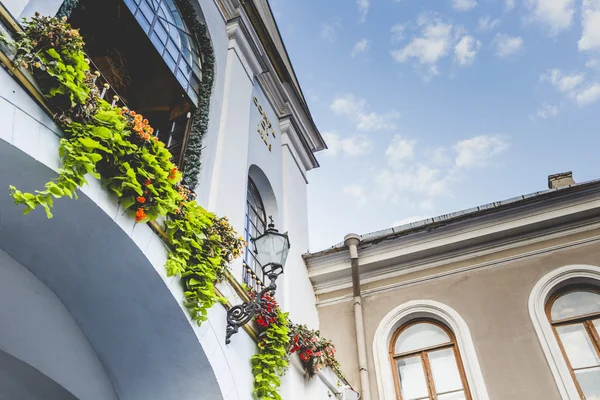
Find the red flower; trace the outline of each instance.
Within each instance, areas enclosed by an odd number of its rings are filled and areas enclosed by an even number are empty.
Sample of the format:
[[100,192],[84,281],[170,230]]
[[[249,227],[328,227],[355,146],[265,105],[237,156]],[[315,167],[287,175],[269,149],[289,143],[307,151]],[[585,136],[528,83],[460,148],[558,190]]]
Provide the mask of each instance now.
[[142,203],[142,204],[146,202],[146,201],[145,197],[141,196],[139,196],[135,199],[140,203]]
[[152,182],[149,178],[145,181],[144,185],[146,186],[150,186],[148,185],[152,184]]
[[139,222],[143,220],[147,216],[143,208],[139,208],[136,212],[135,217],[136,215],[136,222]]

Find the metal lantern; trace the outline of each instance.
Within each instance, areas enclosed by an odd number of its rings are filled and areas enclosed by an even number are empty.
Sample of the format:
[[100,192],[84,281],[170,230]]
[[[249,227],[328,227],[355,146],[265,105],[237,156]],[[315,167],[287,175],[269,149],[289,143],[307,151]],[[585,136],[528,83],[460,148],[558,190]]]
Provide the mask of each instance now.
[[269,217],[270,221],[268,228],[265,233],[252,240],[257,261],[261,266],[264,276],[268,277],[270,281],[269,286],[265,288],[258,294],[256,294],[248,301],[230,308],[227,313],[226,345],[230,343],[230,339],[232,335],[238,332],[239,327],[243,326],[252,320],[254,316],[261,308],[264,294],[268,293],[273,296],[277,287],[276,284],[277,277],[283,273],[283,267],[287,259],[290,247],[290,243],[287,233],[282,234],[275,229],[272,217]]
[[272,217],[265,233],[258,237],[252,240],[257,261],[261,266],[264,276],[269,277],[273,284],[277,277],[283,273],[283,267],[287,259],[290,247],[289,239],[287,233],[280,233],[275,229]]

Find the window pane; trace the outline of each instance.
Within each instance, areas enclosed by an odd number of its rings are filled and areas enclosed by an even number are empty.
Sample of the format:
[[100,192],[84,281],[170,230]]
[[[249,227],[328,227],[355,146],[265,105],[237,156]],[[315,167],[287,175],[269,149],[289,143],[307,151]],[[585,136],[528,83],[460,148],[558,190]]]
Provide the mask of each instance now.
[[425,375],[424,372],[420,356],[415,356],[413,357],[397,360],[397,365],[399,374],[399,378],[402,391],[402,398],[405,400],[412,400],[425,398],[429,398]]
[[437,398],[439,400],[466,400],[466,397],[464,391],[458,391],[460,392],[456,392],[440,395],[438,395]]
[[565,294],[557,299],[552,306],[551,315],[552,320],[559,320],[569,318],[600,312],[600,294],[587,291],[578,291]]
[[437,326],[430,323],[420,323],[409,327],[400,334],[395,343],[395,353],[398,354],[416,350],[436,345],[450,342],[450,339],[444,330]]
[[600,367],[597,368],[575,371],[576,376],[580,386],[587,400],[600,400]]
[[444,393],[458,390],[463,388],[462,381],[460,376],[453,349],[443,349],[445,350],[435,351],[428,353],[430,365],[433,377],[436,393]]
[[576,369],[600,365],[600,361],[587,332],[583,324],[575,324],[556,327],[559,336],[573,368]]

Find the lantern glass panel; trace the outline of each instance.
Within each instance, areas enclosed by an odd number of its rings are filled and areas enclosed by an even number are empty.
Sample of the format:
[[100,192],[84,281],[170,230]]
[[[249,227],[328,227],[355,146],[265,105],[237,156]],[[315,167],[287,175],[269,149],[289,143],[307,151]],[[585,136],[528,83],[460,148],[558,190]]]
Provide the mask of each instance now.
[[286,235],[272,232],[268,232],[255,240],[255,246],[257,253],[257,259],[261,266],[265,266],[269,264],[278,264],[282,266],[285,264],[289,250],[289,241]]

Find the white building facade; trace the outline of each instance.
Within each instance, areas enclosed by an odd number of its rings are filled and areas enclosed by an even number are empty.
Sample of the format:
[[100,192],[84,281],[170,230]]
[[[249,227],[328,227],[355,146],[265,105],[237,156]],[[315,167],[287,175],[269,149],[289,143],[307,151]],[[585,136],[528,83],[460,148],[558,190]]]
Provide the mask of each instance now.
[[[97,179],[91,177],[77,200],[61,199],[55,202],[53,219],[48,220],[41,209],[24,216],[8,195],[0,197],[0,365],[8,373],[0,385],[10,399],[37,399],[253,399],[250,358],[257,350],[252,327],[240,331],[225,345],[226,309],[244,301],[240,283],[255,284],[245,265],[253,266],[250,254],[232,264],[232,278],[217,285],[229,304],[218,304],[209,310],[209,320],[198,326],[183,305],[184,292],[178,278],[166,276],[164,267],[169,248],[151,226],[136,223]],[[197,75],[214,76],[209,102],[208,126],[203,135],[197,192],[199,204],[220,216],[226,216],[241,235],[255,235],[271,215],[278,229],[289,234],[291,247],[284,273],[278,280],[277,300],[293,321],[317,330],[319,322],[313,289],[301,255],[308,251],[307,188],[309,171],[319,166],[313,154],[326,146],[311,117],[266,0],[188,0],[200,23],[206,26],[214,58],[214,71],[201,70]],[[63,133],[48,112],[34,82],[12,66],[11,55],[2,48],[0,79],[0,188],[12,185],[32,192],[54,177],[60,165],[58,146]],[[350,392],[329,369],[308,380],[294,355],[280,391],[284,399],[343,399]],[[35,14],[55,15],[66,6],[61,0],[1,0],[2,30],[10,35],[19,30],[18,20]],[[145,12],[161,2],[141,0],[113,1],[119,16]],[[196,75],[188,72],[189,86],[175,73],[188,104],[199,106],[191,81]],[[143,45],[160,36],[149,33],[158,28],[153,24]],[[139,103],[155,98],[149,91]],[[171,9],[181,3],[163,0]],[[130,83],[137,80],[132,63]],[[68,1],[78,13],[78,2]],[[134,102],[136,93],[126,95]],[[185,54],[176,61],[180,67]]]

